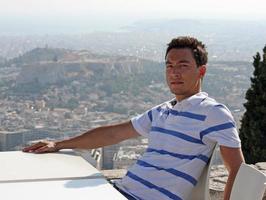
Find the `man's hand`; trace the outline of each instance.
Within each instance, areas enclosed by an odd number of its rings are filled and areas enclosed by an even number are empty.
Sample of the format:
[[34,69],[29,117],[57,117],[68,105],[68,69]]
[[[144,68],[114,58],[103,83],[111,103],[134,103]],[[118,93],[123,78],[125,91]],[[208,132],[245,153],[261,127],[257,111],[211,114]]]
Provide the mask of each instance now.
[[56,143],[57,142],[51,141],[43,141],[39,142],[29,146],[22,149],[23,152],[40,153],[44,153],[55,152],[59,151],[59,148],[57,148]]

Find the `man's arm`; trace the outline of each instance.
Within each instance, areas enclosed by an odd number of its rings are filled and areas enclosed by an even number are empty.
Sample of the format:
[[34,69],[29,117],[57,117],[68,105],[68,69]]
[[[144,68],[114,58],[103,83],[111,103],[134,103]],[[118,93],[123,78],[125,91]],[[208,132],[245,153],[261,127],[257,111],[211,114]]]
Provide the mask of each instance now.
[[228,179],[225,187],[224,196],[224,200],[229,200],[233,184],[237,173],[239,169],[242,162],[245,162],[242,152],[241,148],[233,148],[222,146],[220,146],[220,151],[225,165],[229,173]]
[[123,123],[114,125],[104,126],[90,130],[78,136],[68,139],[60,141],[45,141],[39,142],[23,149],[24,152],[45,153],[43,152],[55,152],[61,149],[92,149],[101,147],[118,143],[124,140],[135,137],[139,136],[139,135],[132,125],[131,121]]

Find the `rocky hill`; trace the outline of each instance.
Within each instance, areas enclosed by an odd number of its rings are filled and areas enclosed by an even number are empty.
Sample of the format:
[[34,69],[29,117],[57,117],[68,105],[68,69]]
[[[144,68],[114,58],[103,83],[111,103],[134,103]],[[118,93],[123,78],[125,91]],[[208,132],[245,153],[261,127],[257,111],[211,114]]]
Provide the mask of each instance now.
[[17,84],[38,83],[42,85],[58,83],[64,81],[66,82],[75,80],[90,79],[108,78],[120,75],[139,74],[148,72],[150,67],[159,69],[159,64],[155,62],[136,58],[135,57],[95,55],[87,51],[74,51],[58,49],[42,49],[38,48],[31,51],[20,57],[13,60],[13,64],[21,68],[21,72],[17,78]]

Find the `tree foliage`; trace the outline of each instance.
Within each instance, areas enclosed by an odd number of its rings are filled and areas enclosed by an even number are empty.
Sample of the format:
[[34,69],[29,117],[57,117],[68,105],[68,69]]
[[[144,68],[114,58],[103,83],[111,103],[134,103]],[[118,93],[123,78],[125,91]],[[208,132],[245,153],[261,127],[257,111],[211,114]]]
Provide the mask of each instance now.
[[246,95],[247,102],[244,105],[246,111],[243,116],[241,123],[240,133],[240,137],[242,141],[242,147],[245,158],[247,163],[254,163],[259,162],[266,161],[266,45],[263,50],[263,57],[258,53],[253,57],[254,59],[253,63],[254,69],[253,76],[251,79],[251,87],[247,90]]

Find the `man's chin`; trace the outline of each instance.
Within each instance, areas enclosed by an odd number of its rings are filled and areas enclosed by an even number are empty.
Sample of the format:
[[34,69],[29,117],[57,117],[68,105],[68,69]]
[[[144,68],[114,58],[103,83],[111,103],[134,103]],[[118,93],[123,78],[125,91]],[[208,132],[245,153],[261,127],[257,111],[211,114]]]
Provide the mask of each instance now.
[[171,90],[171,94],[172,93],[175,95],[184,95],[185,93],[181,91]]

